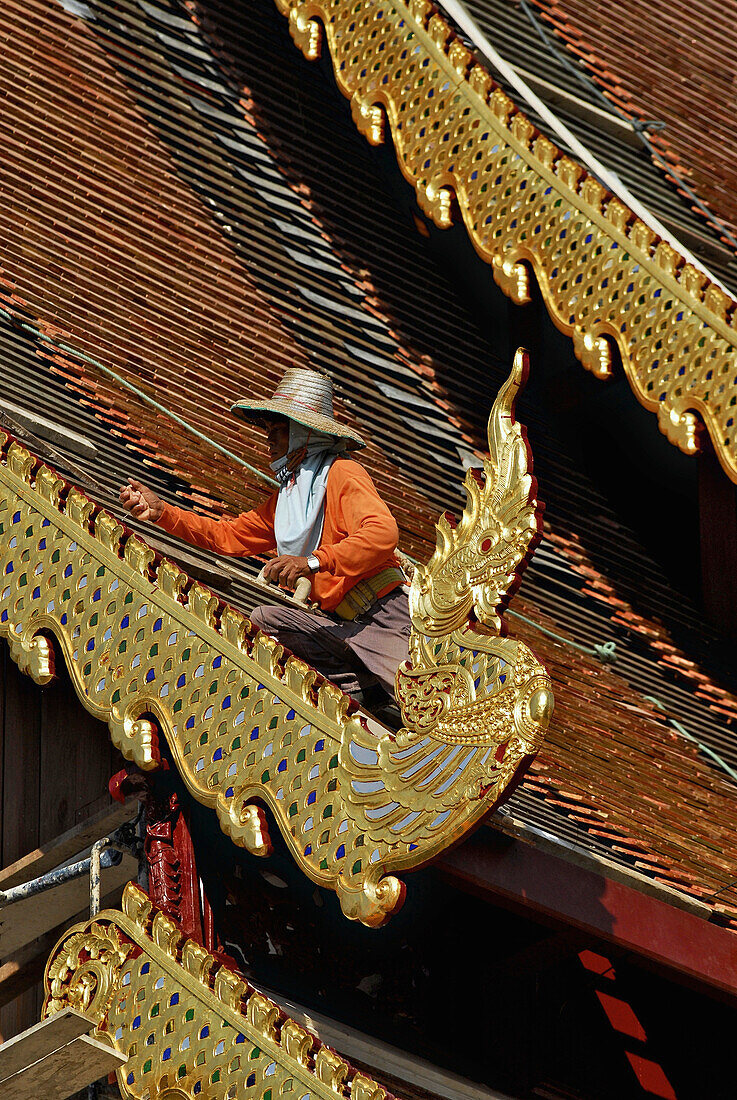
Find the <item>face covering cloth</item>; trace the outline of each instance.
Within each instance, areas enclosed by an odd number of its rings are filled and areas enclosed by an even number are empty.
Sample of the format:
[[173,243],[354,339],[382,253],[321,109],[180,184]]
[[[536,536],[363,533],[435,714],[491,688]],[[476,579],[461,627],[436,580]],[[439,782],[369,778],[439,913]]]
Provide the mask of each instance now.
[[[318,548],[323,532],[328,474],[334,460],[346,447],[346,440],[305,427],[293,421],[289,423],[289,454],[270,464],[280,484],[277,500],[274,523],[278,555],[309,556]],[[303,449],[304,456],[298,466],[291,472],[288,467],[290,454]]]

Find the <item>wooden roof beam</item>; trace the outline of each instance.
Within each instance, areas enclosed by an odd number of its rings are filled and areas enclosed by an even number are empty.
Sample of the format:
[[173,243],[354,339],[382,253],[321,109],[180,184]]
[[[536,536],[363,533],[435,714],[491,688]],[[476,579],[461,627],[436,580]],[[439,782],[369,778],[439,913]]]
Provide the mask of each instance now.
[[483,830],[454,851],[443,856],[436,865],[441,874],[459,888],[557,924],[565,924],[649,961],[681,980],[731,997],[737,997],[737,934],[639,890],[526,843],[516,841],[495,847],[489,843],[488,830]]

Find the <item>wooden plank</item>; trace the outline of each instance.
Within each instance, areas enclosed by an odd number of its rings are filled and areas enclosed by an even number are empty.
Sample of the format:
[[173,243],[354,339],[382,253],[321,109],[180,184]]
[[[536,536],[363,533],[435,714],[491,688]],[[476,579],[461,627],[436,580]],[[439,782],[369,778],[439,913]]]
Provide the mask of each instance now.
[[19,1035],[0,1046],[0,1083],[30,1065],[47,1056],[60,1047],[65,1046],[78,1036],[89,1034],[97,1024],[94,1020],[68,1006],[46,1020],[41,1021]]
[[[0,909],[0,956],[4,958],[23,947],[61,923],[70,922],[74,916],[89,907],[89,875],[83,875],[66,883]],[[117,867],[103,868],[101,882],[103,895],[121,891],[126,882],[136,879],[138,869],[136,861],[130,855],[125,855]]]
[[116,803],[40,846],[12,864],[0,871],[0,890],[6,890],[55,869],[90,847],[96,840],[108,835],[123,824],[133,819],[138,811],[138,801],[132,800],[123,805]]
[[29,986],[21,992],[12,1000],[0,1007],[0,1040],[9,1038],[25,1030],[31,1023],[39,1018],[41,1001],[40,999],[41,983]]
[[400,1085],[411,1085],[428,1097],[441,1097],[445,1100],[513,1100],[509,1096],[463,1077],[445,1068],[440,1067],[417,1055],[403,1050],[304,1006],[269,987],[259,984],[259,990],[275,1002],[290,1016],[324,1043],[355,1063],[362,1064],[371,1075],[376,1074],[385,1085],[387,1076],[396,1080],[399,1096],[402,1096]]
[[[30,678],[21,674],[6,652],[5,657],[5,720],[3,830],[3,864],[11,863],[38,846],[40,765],[40,712],[39,689]],[[8,644],[3,640],[0,644],[5,651]]]
[[[85,901],[85,908],[31,943],[13,954],[0,969],[0,1045],[5,1036],[11,1037],[25,1030],[31,1020],[38,1020],[44,1000],[44,991],[42,979],[46,964],[51,952],[65,931],[72,925],[86,921],[89,917],[89,906]],[[102,908],[120,908],[122,893],[121,887],[102,896]]]
[[[11,1002],[42,979],[46,962],[52,950],[65,930],[66,925],[57,925],[51,931],[27,944],[10,958],[5,957],[0,969],[0,1008]],[[82,913],[77,919],[86,915]]]
[[108,1045],[87,1035],[82,1035],[56,1050],[48,1056],[2,1082],[3,1100],[64,1100],[125,1064],[127,1058]]
[[110,776],[111,749],[109,734],[105,725],[86,711],[79,700],[65,670],[60,667],[57,679],[39,692],[41,712],[39,834],[38,841],[41,845],[76,825],[89,814],[83,808],[94,802],[103,807],[113,804],[107,787]]
[[93,442],[65,425],[42,416],[34,409],[24,408],[13,403],[4,396],[1,403],[2,412],[7,415],[2,417],[2,421],[12,435],[16,423],[31,433],[52,444],[56,444],[64,449],[89,458],[96,458],[97,449]]

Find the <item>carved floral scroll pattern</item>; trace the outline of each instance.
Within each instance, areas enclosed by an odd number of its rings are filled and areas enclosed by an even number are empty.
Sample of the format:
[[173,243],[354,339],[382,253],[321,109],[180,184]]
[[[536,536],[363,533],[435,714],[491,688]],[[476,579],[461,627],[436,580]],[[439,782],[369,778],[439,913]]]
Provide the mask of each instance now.
[[214,1100],[276,1100],[280,1097],[334,1100],[337,1094],[353,1100],[385,1100],[387,1093],[366,1075],[357,1072],[337,1054],[323,1045],[271,1002],[192,940],[184,937],[173,921],[155,909],[144,893],[131,883],[124,893],[122,913],[107,911],[67,932],[54,950],[46,967],[44,1018],[70,1005],[97,1020],[96,1037],[113,1045],[129,1059],[117,1073],[121,1095],[132,1100],[194,1100],[199,1096]]

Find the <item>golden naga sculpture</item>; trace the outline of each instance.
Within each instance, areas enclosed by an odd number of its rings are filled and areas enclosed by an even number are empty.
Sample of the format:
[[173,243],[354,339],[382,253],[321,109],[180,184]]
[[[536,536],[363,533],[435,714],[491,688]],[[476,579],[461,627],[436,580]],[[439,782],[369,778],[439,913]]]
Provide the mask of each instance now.
[[284,1095],[334,1100],[337,1094],[355,1100],[385,1100],[387,1093],[370,1078],[357,1071],[280,1010],[271,1000],[248,986],[237,973],[217,961],[194,941],[185,938],[171,920],[153,908],[146,894],[130,883],[123,896],[123,912],[107,911],[65,933],[53,951],[46,966],[44,1019],[69,1006],[97,1021],[94,1037],[128,1056],[128,1062],[116,1073],[122,1097],[152,1100],[239,1100],[248,1096],[274,1100]]
[[697,413],[703,418],[724,469],[737,482],[737,428],[735,418],[737,323],[733,301],[585,171],[536,130],[478,62],[429,0],[274,0],[287,19],[293,40],[309,60],[319,57],[323,36],[331,53],[337,84],[350,102],[354,123],[372,144],[382,143],[388,122],[401,171],[416,190],[419,206],[441,229],[450,225],[457,210],[479,255],[490,264],[497,284],[519,305],[530,301],[530,268],[534,271],[554,324],[573,339],[575,353],[586,368],[602,378],[612,373],[612,343],[618,346],[625,373],[640,403],[657,414],[661,432],[688,454],[699,450]]
[[489,813],[540,745],[553,706],[549,675],[522,643],[500,637],[500,610],[513,589],[538,534],[538,510],[523,432],[513,420],[514,399],[526,372],[526,353],[519,351],[512,374],[494,404],[489,423],[490,459],[466,476],[467,506],[457,526],[447,515],[438,524],[438,546],[427,568],[418,568],[412,582],[410,658],[396,677],[404,728],[375,735],[347,696],[255,629],[247,619],[128,532],[111,516],[4,435],[0,468],[0,629],[20,667],[42,685],[53,676],[53,636],[58,640],[77,693],[87,709],[108,723],[115,746],[146,771],[160,766],[160,731],[191,794],[203,804],[213,807],[226,834],[256,855],[268,855],[271,846],[264,806],[270,810],[297,863],[315,882],[336,891],[346,916],[380,926],[402,902],[404,888],[394,873],[426,863]]

